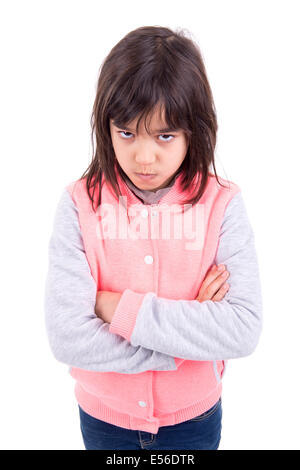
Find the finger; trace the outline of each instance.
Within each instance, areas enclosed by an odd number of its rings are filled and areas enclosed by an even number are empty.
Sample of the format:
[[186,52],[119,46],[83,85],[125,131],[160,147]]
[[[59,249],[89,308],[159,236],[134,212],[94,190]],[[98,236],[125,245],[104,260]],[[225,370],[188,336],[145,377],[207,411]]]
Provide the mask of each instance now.
[[229,286],[228,284],[224,284],[212,298],[211,300],[215,301],[219,301],[222,300],[228,291],[229,290]]
[[222,269],[218,269],[216,265],[213,265],[208,271],[202,283],[199,293],[201,292],[203,293],[206,289],[216,277],[217,277],[225,270],[225,266],[223,265],[218,266]]
[[208,287],[206,290],[211,298],[213,297],[229,277],[229,273],[226,271],[225,271],[215,279],[214,280]]
[[224,270],[221,274],[217,275],[217,277],[214,277],[210,284],[204,289],[202,284],[200,291],[199,292],[203,294],[207,294],[210,298],[218,291],[224,282],[228,279],[229,275],[228,271]]

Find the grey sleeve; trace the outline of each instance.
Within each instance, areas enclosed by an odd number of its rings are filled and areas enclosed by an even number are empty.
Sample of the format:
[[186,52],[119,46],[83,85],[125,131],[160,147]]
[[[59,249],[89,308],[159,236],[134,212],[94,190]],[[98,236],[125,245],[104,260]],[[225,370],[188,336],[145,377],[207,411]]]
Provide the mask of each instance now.
[[224,360],[242,357],[251,354],[257,346],[262,327],[262,300],[258,262],[255,247],[254,235],[240,190],[227,205],[222,223],[217,254],[215,260],[216,264],[224,264],[229,274],[227,281],[230,287],[223,299],[219,301],[208,300],[200,303],[196,300],[175,300],[158,297],[152,292],[147,293],[139,310],[130,341],[135,346],[140,345],[176,357],[189,360]]
[[168,355],[140,346],[133,346],[126,340],[118,335],[109,332],[109,324],[102,321],[95,313],[95,307],[97,288],[95,281],[92,276],[85,252],[79,223],[78,210],[66,187],[58,203],[54,219],[53,231],[48,246],[48,269],[44,297],[45,324],[50,347],[55,358],[62,363],[87,370],[103,372],[115,372],[129,374],[138,373],[150,370],[164,371],[177,369],[174,358]]

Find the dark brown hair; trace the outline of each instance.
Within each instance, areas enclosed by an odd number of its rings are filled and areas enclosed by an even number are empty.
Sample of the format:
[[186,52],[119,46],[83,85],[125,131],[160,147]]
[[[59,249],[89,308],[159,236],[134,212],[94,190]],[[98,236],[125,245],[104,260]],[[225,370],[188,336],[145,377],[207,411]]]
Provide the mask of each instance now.
[[[165,112],[165,119],[168,127],[182,129],[188,140],[188,148],[185,158],[176,174],[183,172],[182,191],[189,189],[196,173],[201,172],[201,183],[191,198],[181,204],[194,204],[198,202],[205,190],[209,174],[209,165],[213,165],[215,176],[220,185],[213,160],[218,126],[213,98],[202,57],[198,46],[180,30],[175,32],[168,28],[157,26],[144,26],[130,32],[114,46],[101,65],[91,119],[93,156],[90,164],[80,179],[86,178],[86,187],[90,200],[94,203],[95,186],[99,183],[99,193],[97,208],[101,203],[102,171],[106,180],[112,187],[117,197],[121,195],[114,168],[115,163],[121,177],[124,181],[124,173],[115,156],[110,133],[110,119],[114,120],[122,128],[138,117],[137,129],[143,117],[147,131],[147,118],[152,116],[157,107]],[[93,139],[94,134],[96,143],[95,150]],[[93,194],[89,193],[93,186]]]

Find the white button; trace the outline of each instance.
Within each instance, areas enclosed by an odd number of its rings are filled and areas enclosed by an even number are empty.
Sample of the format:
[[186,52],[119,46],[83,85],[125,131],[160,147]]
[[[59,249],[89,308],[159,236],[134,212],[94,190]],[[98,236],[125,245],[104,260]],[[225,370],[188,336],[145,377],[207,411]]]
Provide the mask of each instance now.
[[152,264],[153,262],[153,257],[150,255],[146,255],[148,256],[145,256],[144,260],[146,264]]
[[141,210],[141,215],[142,217],[147,218],[148,216],[148,210],[144,208],[144,209]]
[[152,214],[154,216],[158,215],[157,214],[157,211],[153,211]]
[[138,402],[141,407],[146,407],[146,403],[144,401],[140,401]]

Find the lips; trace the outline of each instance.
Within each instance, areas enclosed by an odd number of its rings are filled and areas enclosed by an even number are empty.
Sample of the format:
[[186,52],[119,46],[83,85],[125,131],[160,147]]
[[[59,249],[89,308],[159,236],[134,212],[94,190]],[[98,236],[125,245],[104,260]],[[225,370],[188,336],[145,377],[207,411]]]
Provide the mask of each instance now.
[[151,180],[155,178],[156,176],[156,174],[142,174],[136,173],[136,176],[141,179],[145,181]]

